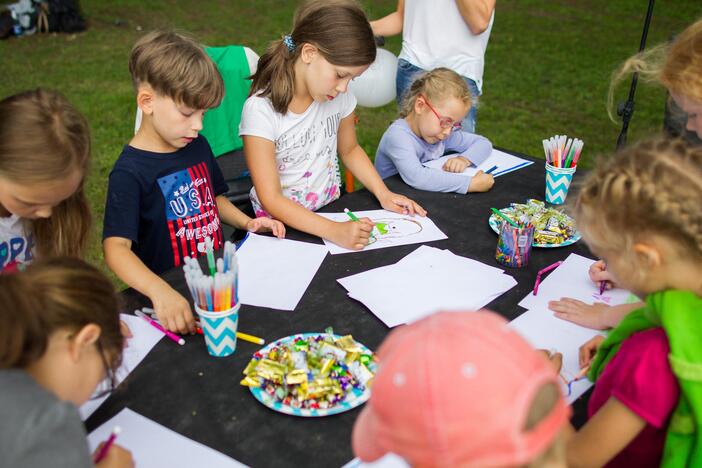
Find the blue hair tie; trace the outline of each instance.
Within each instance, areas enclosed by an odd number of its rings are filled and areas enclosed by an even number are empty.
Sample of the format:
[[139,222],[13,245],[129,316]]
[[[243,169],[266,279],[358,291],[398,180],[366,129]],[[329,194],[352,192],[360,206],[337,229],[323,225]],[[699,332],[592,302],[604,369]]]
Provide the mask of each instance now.
[[285,35],[283,38],[283,42],[286,46],[287,47],[289,52],[292,53],[295,51],[296,46],[294,41],[291,35]]

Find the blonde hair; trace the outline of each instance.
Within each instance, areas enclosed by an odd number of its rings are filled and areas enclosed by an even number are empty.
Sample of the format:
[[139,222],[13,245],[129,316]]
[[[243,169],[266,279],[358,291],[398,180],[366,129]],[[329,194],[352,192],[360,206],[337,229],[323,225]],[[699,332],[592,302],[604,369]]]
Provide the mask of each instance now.
[[422,95],[432,102],[437,101],[441,101],[448,98],[454,98],[463,102],[469,110],[473,104],[471,94],[467,85],[460,75],[448,68],[440,67],[425,73],[416,78],[403,98],[400,113],[400,117],[405,118],[413,112],[417,98]]
[[632,73],[637,73],[642,81],[652,83],[657,83],[667,88],[669,92],[689,97],[702,103],[702,17],[678,35],[671,44],[661,44],[637,54],[627,59],[613,75],[608,97],[608,115],[614,120],[613,106],[615,90],[621,81]]
[[158,93],[194,109],[209,109],[219,106],[225,93],[223,80],[215,64],[200,45],[185,35],[169,31],[153,31],[141,37],[132,48],[129,59],[129,69],[135,90],[142,84],[148,84]]
[[[555,384],[549,383],[541,387],[536,394],[527,414],[527,416],[523,430],[528,431],[533,429],[553,411],[559,401],[562,397],[561,391]],[[529,468],[536,468],[555,464],[561,462],[565,465],[566,456],[565,441],[559,433],[549,447],[526,465]]]
[[25,368],[40,359],[46,351],[49,339],[54,332],[64,329],[76,331],[89,324],[97,324],[101,330],[99,341],[101,347],[110,358],[110,367],[114,372],[120,364],[123,344],[119,316],[119,298],[111,282],[96,268],[79,259],[66,257],[56,257],[36,262],[28,267],[25,272],[0,275],[0,369],[11,368]]
[[27,229],[34,235],[38,256],[63,255],[82,256],[89,238],[91,216],[83,185],[85,176],[89,166],[91,149],[89,128],[86,120],[62,95],[56,92],[37,89],[10,96],[0,101],[0,176],[18,183],[37,184],[66,179],[77,171],[84,176],[78,188],[71,196],[53,208],[49,218],[24,221]]
[[256,73],[252,75],[250,94],[269,98],[276,112],[285,114],[294,94],[295,84],[294,66],[305,43],[315,46],[323,57],[331,64],[339,66],[363,66],[371,64],[375,60],[376,48],[372,30],[365,14],[358,4],[351,0],[311,0],[302,5],[295,13],[292,31],[289,35],[295,48],[291,51],[282,39],[271,42],[265,53],[261,56]]
[[661,138],[641,142],[626,148],[608,160],[600,160],[596,168],[586,179],[575,202],[574,213],[579,230],[588,237],[595,246],[605,247],[610,250],[627,251],[642,236],[653,234],[666,237],[676,244],[680,253],[688,258],[702,259],[702,210],[699,205],[702,198],[702,148],[692,148],[681,140],[670,140]]

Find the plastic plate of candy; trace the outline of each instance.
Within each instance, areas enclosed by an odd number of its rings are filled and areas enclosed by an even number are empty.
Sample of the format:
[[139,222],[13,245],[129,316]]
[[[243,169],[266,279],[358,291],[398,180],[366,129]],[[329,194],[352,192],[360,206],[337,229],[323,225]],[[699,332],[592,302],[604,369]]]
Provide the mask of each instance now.
[[[553,248],[569,246],[575,243],[581,239],[581,235],[573,226],[573,219],[561,212],[552,208],[544,209],[546,215],[557,212],[560,219],[564,222],[567,233],[552,234],[553,241],[545,241],[542,239],[548,239],[549,233],[545,228],[547,226],[540,226],[538,221],[536,225],[536,234],[531,247],[548,248]],[[492,212],[488,220],[489,226],[495,233],[499,234],[501,226],[504,221]],[[514,207],[508,207],[499,210],[504,214],[512,219],[514,218]],[[520,207],[526,205],[516,205]]]
[[357,342],[349,335],[344,337],[328,333],[302,333],[279,339],[255,353],[244,371],[245,378],[241,383],[249,388],[254,397],[264,405],[276,411],[291,415],[305,417],[320,417],[341,413],[352,409],[366,402],[370,396],[370,384],[377,368],[372,351],[362,344]]

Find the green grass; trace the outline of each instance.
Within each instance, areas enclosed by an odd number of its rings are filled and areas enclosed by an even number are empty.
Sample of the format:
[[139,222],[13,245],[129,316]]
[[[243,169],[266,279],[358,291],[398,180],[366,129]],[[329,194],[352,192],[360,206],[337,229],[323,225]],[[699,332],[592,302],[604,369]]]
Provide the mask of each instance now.
[[[534,155],[542,154],[541,139],[556,134],[576,135],[585,141],[584,164],[591,165],[594,155],[609,152],[614,146],[621,126],[608,120],[605,107],[610,76],[615,67],[638,48],[646,5],[645,1],[625,0],[500,0],[486,56],[484,95],[480,105],[477,131],[492,140],[495,145]],[[82,3],[90,29],[79,35],[41,35],[0,41],[1,68],[0,97],[38,86],[60,90],[85,114],[92,127],[94,162],[87,186],[96,222],[89,260],[102,265],[100,243],[107,176],[122,147],[132,135],[135,104],[127,68],[127,57],[132,44],[145,31],[155,28],[173,28],[189,32],[207,45],[246,44],[261,54],[269,41],[289,31],[296,2],[277,0],[206,0],[195,2],[169,0],[137,1],[90,0]],[[656,3],[648,44],[663,42],[702,15],[698,0],[678,0]],[[660,89],[640,85],[637,92],[636,109],[629,133],[630,141],[658,131],[662,121],[664,94]],[[379,109],[359,109],[358,140],[372,157],[383,131],[396,116],[396,106],[392,104]],[[392,11],[397,3],[393,0],[364,0],[370,18],[377,18]],[[399,37],[388,38],[386,48],[398,54],[402,43]],[[628,83],[621,90],[621,100],[628,90]]]

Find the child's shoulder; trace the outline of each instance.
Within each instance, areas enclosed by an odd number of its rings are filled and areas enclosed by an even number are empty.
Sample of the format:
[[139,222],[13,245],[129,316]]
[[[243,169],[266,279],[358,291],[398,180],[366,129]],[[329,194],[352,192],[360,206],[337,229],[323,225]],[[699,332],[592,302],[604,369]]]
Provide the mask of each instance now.
[[636,355],[647,354],[654,356],[665,356],[666,361],[670,349],[669,342],[665,330],[661,327],[654,327],[656,328],[647,329],[633,334],[622,343],[622,350]]

